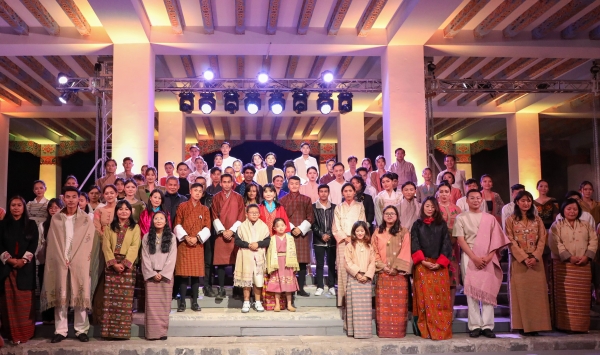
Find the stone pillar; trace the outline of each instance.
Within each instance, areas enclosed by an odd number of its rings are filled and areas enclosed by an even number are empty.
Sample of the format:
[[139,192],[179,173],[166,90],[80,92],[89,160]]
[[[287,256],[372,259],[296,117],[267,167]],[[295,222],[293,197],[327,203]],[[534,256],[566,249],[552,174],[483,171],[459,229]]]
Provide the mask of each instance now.
[[0,168],[0,207],[6,208],[7,203],[8,171],[7,167],[8,163],[9,147],[9,134],[10,118],[6,115],[0,113],[0,162],[2,162],[2,168]]
[[114,44],[113,93],[112,124],[112,157],[120,163],[124,157],[128,156],[132,158],[136,167],[141,167],[144,163],[154,167],[154,102],[155,56],[150,44]]
[[44,181],[47,187],[46,196],[49,198],[60,196],[61,192],[61,170],[58,157],[57,156],[58,146],[54,144],[43,144],[40,149],[41,153],[39,179]]
[[383,131],[384,153],[388,166],[396,160],[394,151],[401,146],[406,152],[406,160],[414,164],[418,178],[423,168],[427,166],[426,118],[425,107],[424,78],[424,51],[423,46],[388,46],[382,57],[382,78],[383,86],[382,95],[383,117]]
[[[349,113],[337,116],[337,143],[338,161],[343,163],[348,170],[348,165],[347,161],[348,157],[353,155],[357,157],[359,162],[357,168],[365,154],[364,112],[349,112]],[[324,174],[326,172],[326,168],[323,173]]]
[[525,185],[527,191],[532,192],[536,191],[536,183],[541,177],[541,159],[539,129],[539,121],[537,113],[517,113],[507,116],[507,136],[509,167],[509,180],[511,185],[518,183]]
[[185,117],[183,113],[178,111],[179,112],[160,112],[158,117],[160,130],[158,140],[158,164],[157,168],[161,177],[165,174],[163,169],[165,162],[170,161],[175,162],[175,165],[182,161],[185,155]]

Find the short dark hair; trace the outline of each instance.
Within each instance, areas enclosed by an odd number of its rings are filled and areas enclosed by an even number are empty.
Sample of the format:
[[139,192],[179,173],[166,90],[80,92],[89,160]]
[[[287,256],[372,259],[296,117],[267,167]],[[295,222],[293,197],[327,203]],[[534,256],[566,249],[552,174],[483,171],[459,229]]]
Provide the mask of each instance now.
[[356,156],[351,155],[351,157],[350,155],[347,159],[347,161],[349,164],[351,160],[356,160],[354,161],[358,162],[358,160]]
[[46,185],[44,181],[42,180],[36,180],[34,181],[32,186],[34,186],[39,183],[43,185],[45,189],[46,187]]
[[336,162],[335,158],[331,158],[327,160],[326,163],[326,164],[330,162],[334,162],[335,163]]
[[582,197],[582,196],[580,192],[573,190],[569,191],[568,191],[565,196],[565,199],[571,198],[573,196],[577,196],[580,200]]
[[514,192],[520,190],[525,190],[525,186],[521,184],[518,183],[511,186],[511,192]]
[[277,174],[272,177],[272,181],[273,181],[277,178],[281,178],[282,180],[286,180],[283,178],[285,177],[280,174]]
[[189,151],[191,151],[193,149],[197,149],[199,152],[199,147],[195,145],[193,145],[189,147]]
[[416,190],[416,184],[411,181],[406,181],[406,182],[402,184],[401,189],[403,189],[407,186],[412,185]]
[[130,157],[126,157],[121,161],[124,163],[127,161],[129,161],[133,162],[133,159]]
[[394,173],[388,172],[386,173],[385,173],[381,176],[380,181],[380,182],[385,178],[389,179],[390,180],[394,180],[394,176],[392,174]]
[[179,164],[178,162],[176,169],[178,170],[180,166],[184,166],[189,169],[189,168],[185,162],[180,162]]
[[110,162],[116,163],[114,164],[117,165],[117,163],[115,159],[109,158],[104,162],[104,165],[105,169],[107,165]]
[[364,173],[368,173],[368,172],[367,168],[363,167],[360,167],[356,169],[356,173],[358,173],[362,171],[366,172]]
[[478,193],[481,197],[482,195],[482,194],[480,190],[476,189],[472,189],[468,191],[465,196],[468,198],[471,193]]
[[293,165],[284,165],[284,171],[288,171],[286,170],[292,168],[294,169],[294,172],[298,172],[296,171],[296,167]]
[[301,148],[306,145],[307,146],[311,147],[309,146],[311,145],[307,142],[303,142],[300,144],[300,148]]
[[406,153],[405,149],[404,149],[400,147],[398,148],[396,148],[394,152],[395,154],[400,150],[401,150],[405,153]]
[[247,170],[251,170],[254,174],[256,173],[256,169],[254,165],[250,163],[248,163],[242,167],[242,174],[246,172]]
[[272,152],[269,152],[266,154],[264,159],[266,160],[268,158],[266,157],[273,156],[276,160],[277,158],[276,154]]
[[336,162],[333,167],[334,168],[337,166],[341,166],[345,171],[345,167],[344,164],[340,162]]
[[294,164],[293,160],[286,160],[283,165],[284,167],[284,169],[291,166],[295,168],[295,164]]
[[392,180],[398,180],[399,178],[398,174],[393,172],[388,173],[392,176]]
[[247,205],[245,209],[246,213],[250,211],[249,210],[252,208],[255,208],[260,210],[259,206],[257,205],[259,204],[255,204],[253,203],[248,205]]
[[301,183],[301,179],[298,176],[294,175],[295,176],[290,176],[292,177],[288,178],[288,181],[294,180],[299,182],[300,183]]
[[221,172],[221,169],[220,168],[215,166],[216,167],[211,168],[209,172],[210,172],[211,175],[215,174],[217,171]]
[[[67,194],[65,193],[68,192],[76,192],[78,197],[81,195],[80,190],[72,186],[65,186],[63,189],[63,195]],[[106,185],[105,188],[108,186],[113,186],[114,188],[114,185]],[[116,191],[116,188],[115,189]]]
[[322,189],[327,189],[329,193],[330,189],[330,187],[326,184],[320,184],[318,187],[317,191],[321,190]]
[[168,183],[168,181],[173,180],[174,180],[178,183],[176,184],[180,184],[179,179],[178,177],[173,176],[169,176],[168,178],[167,176],[165,183]]
[[442,179],[443,179],[445,175],[450,175],[452,178],[452,184],[456,183],[455,182],[455,176],[452,172],[448,171],[445,171],[442,175]]
[[137,180],[139,180],[144,181],[145,179],[143,175],[141,174],[136,174],[134,175],[133,175],[132,179]]
[[204,192],[204,186],[203,184],[194,182],[190,186],[190,191],[195,188],[200,187],[201,187]]
[[456,156],[451,154],[447,154],[444,159],[451,158],[456,162]]
[[226,145],[230,147],[231,149],[231,144],[229,142],[225,141],[221,143],[221,147],[224,145]]
[[583,212],[582,209],[577,200],[571,198],[567,198],[562,204],[559,211],[561,216],[565,219],[566,219],[565,214],[564,216],[564,211],[567,206],[572,204],[576,204],[578,208],[578,214],[576,219],[580,219],[581,216]]
[[125,179],[120,177],[117,177],[114,182],[115,187],[116,185],[116,184],[120,182],[121,184],[122,182],[124,186],[125,182]]
[[464,183],[465,185],[476,184],[478,187],[479,189],[479,183],[476,179],[470,178],[471,179],[467,179]]
[[234,180],[231,174],[225,173],[221,175],[221,182],[224,178],[228,178],[233,182]]
[[164,166],[169,165],[173,166],[173,167],[175,166],[173,161],[168,161],[164,163]]

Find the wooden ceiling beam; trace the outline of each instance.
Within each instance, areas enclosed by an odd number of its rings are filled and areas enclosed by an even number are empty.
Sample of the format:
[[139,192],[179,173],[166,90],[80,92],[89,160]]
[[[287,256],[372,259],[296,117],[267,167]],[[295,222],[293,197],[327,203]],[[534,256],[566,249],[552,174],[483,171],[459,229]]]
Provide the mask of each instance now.
[[41,3],[39,0],[20,0],[25,7],[36,19],[40,23],[47,33],[54,36],[58,36],[60,33],[60,27],[47,10]]
[[362,79],[366,78],[369,73],[380,58],[375,56],[369,56],[362,66],[358,72],[355,77],[357,79]]
[[316,125],[319,119],[319,117],[317,116],[312,116],[314,117],[310,117],[309,121],[305,128],[304,129],[302,135],[302,139],[307,139],[311,136],[312,132],[312,131]]
[[261,140],[262,136],[262,131],[264,120],[263,116],[259,116],[258,118],[257,116],[256,133],[255,131],[256,140]]
[[527,0],[505,0],[484,19],[473,31],[474,37],[479,39],[483,38],[488,34],[504,19],[516,10],[520,6]]
[[77,125],[72,123],[72,121],[67,119],[50,118],[46,119],[70,133],[70,134],[82,139],[83,140],[87,140],[94,136],[89,136],[89,133],[82,129]]
[[94,130],[89,128],[85,123],[85,121],[78,118],[67,118],[68,122],[73,125],[77,127],[84,133],[88,135],[89,137],[94,138],[95,134]]
[[212,0],[200,0],[200,4],[203,23],[205,34],[214,34],[214,18],[212,8]]
[[222,116],[224,117],[221,117],[222,126],[223,126],[224,139],[227,141],[231,139],[231,130],[228,117],[226,116]]
[[21,82],[28,87],[34,92],[38,94],[47,100],[55,106],[60,106],[62,105],[55,94],[41,84],[8,58],[4,56],[0,56],[0,67],[2,68],[12,75]]
[[317,78],[321,75],[321,71],[323,67],[326,57],[324,56],[316,56],[313,62],[309,76],[309,78]]
[[235,33],[238,34],[245,34],[245,15],[246,1],[244,0],[235,0]]
[[365,138],[367,138],[372,136],[380,129],[381,129],[382,124],[380,123],[381,119],[382,118],[375,118],[375,122],[365,131]]
[[354,58],[353,56],[343,56],[340,60],[336,68],[335,75],[336,78],[340,79],[342,78],[352,62]]
[[7,4],[5,0],[0,0],[0,16],[4,21],[8,23],[15,32],[20,35],[29,35],[29,28],[25,21],[23,21],[21,17]]
[[75,27],[82,36],[89,36],[91,33],[91,27],[87,21],[74,1],[75,0],[56,0]]
[[289,79],[294,78],[296,70],[298,65],[299,59],[300,56],[294,55],[288,57],[288,61],[286,69],[285,78]]
[[460,58],[456,56],[445,56],[436,63],[436,69],[435,71],[438,77],[447,70],[453,64]]
[[240,138],[243,142],[246,138],[246,118],[244,117],[238,117],[240,118],[235,118],[239,120],[238,121],[240,132]]
[[359,37],[366,37],[376,21],[378,17],[381,13],[387,2],[387,0],[370,0],[361,17],[356,27],[357,33]]
[[576,37],[580,33],[588,30],[600,21],[600,5],[599,5],[576,21],[571,24],[565,28],[561,32],[561,38],[566,39],[572,39]]
[[180,0],[163,0],[172,28],[174,34],[183,34],[185,26],[185,22],[181,8]]
[[22,102],[21,99],[20,99],[7,90],[3,89],[5,88],[0,87],[0,99],[5,100],[3,101],[11,102],[17,106],[21,106]]
[[214,129],[212,125],[211,120],[209,117],[202,117],[203,122],[207,132],[207,134],[211,139],[215,139],[215,134]]
[[297,35],[306,35],[309,27],[310,23],[317,1],[318,0],[303,0],[303,3],[298,22],[297,31]]
[[270,134],[271,136],[271,140],[277,140],[278,138],[278,134],[282,119],[281,117],[273,117],[273,123]]
[[188,78],[197,78],[197,74],[195,70],[191,55],[181,55],[180,57],[185,71]]
[[237,55],[236,58],[237,73],[237,77],[238,79],[242,79],[245,78],[245,56],[243,55]]
[[281,0],[269,0],[268,14],[267,18],[266,31],[267,35],[276,35],[279,13],[281,4]]
[[326,133],[333,124],[335,121],[335,117],[327,117],[326,120],[325,124],[323,125],[318,134],[318,140],[321,140]]
[[44,118],[33,118],[32,121],[38,124],[47,129],[53,133],[66,138],[73,140],[77,140],[77,136],[66,130],[62,127]]
[[446,27],[443,32],[444,34],[444,38],[452,38],[479,13],[484,6],[488,4],[490,0],[470,0],[461,10],[451,21]]
[[589,5],[593,4],[595,0],[572,0],[549,17],[543,22],[531,31],[532,39],[539,39],[543,38],[555,29],[570,19]]
[[4,74],[0,73],[0,85],[9,90],[13,92],[18,96],[36,106],[42,106],[42,100],[38,97],[21,86]]
[[336,4],[335,6],[327,28],[328,35],[337,35],[343,21],[349,10],[352,0],[337,0]]
[[91,77],[95,76],[94,64],[89,60],[87,56],[83,55],[75,55],[71,57],[75,60],[75,61],[86,74]]
[[300,122],[300,117],[296,116],[294,116],[290,122],[286,132],[286,139],[295,139],[292,137],[294,137],[296,130]]
[[503,30],[503,36],[506,38],[513,38],[522,31],[552,8],[554,5],[558,4],[560,0],[539,0],[530,7],[512,22],[505,28]]

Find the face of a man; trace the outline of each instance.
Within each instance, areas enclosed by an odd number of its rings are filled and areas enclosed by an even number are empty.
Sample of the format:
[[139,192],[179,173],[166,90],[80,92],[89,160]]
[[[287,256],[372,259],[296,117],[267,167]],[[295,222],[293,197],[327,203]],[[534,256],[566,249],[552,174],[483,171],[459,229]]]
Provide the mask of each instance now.
[[511,195],[511,199],[514,200],[519,192],[522,191],[524,191],[524,189],[521,189],[513,191]]
[[310,151],[310,147],[307,145],[303,145],[300,150],[303,155],[309,155]]
[[232,179],[228,176],[224,176],[226,177],[222,177],[220,183],[223,190],[227,192],[231,190],[233,185]]
[[467,197],[467,203],[470,209],[477,210],[480,208],[482,202],[482,198],[481,194],[476,192],[471,192]]
[[299,191],[300,183],[300,182],[294,179],[288,181],[288,187],[290,191],[294,193]]
[[333,168],[335,163],[332,161],[328,162],[326,164],[327,171],[332,174],[333,174]]
[[236,174],[235,173],[233,168],[232,167],[228,167],[225,169],[225,173],[232,175]]
[[455,166],[455,161],[453,157],[445,157],[444,164],[448,170],[453,170]]
[[327,201],[329,197],[329,189],[325,188],[320,188],[318,191],[319,199],[322,201]]
[[342,166],[340,165],[336,166],[335,166],[333,170],[333,173],[336,179],[340,179],[343,178],[344,170]]
[[174,179],[170,179],[167,181],[166,188],[166,189],[169,194],[176,194],[179,188],[179,184],[178,180]]
[[249,209],[246,214],[248,220],[252,223],[256,222],[259,218],[260,214],[259,209],[255,207],[253,207]]
[[190,196],[194,201],[198,201],[201,199],[202,195],[202,191],[203,191],[202,187],[196,187],[192,189],[190,189]]
[[220,180],[221,172],[220,170],[216,170],[214,173],[211,173],[211,179],[213,182],[214,183],[218,183]]
[[134,163],[133,165],[133,161],[129,160],[127,160],[123,162],[123,166],[125,171],[130,172],[132,170]]
[[286,179],[288,179],[296,174],[296,171],[294,167],[290,166],[288,166],[285,170],[285,175]]
[[395,155],[396,155],[396,159],[399,161],[403,161],[405,157],[405,153],[404,150],[401,149],[397,151]]
[[276,177],[278,178],[274,178],[273,181],[274,186],[278,189],[281,189],[283,185],[283,179],[280,177]]
[[79,197],[77,193],[73,191],[68,191],[64,194],[64,198],[65,206],[70,210],[72,210],[78,207],[79,203]]
[[245,183],[249,183],[252,182],[255,174],[251,169],[247,169],[243,172],[244,180],[247,182]]
[[105,168],[107,173],[111,174],[115,173],[117,166],[115,162],[113,161],[109,161],[106,165],[106,167]]
[[221,147],[221,151],[224,157],[226,157],[228,156],[231,149],[229,145],[227,144],[223,144]]
[[195,148],[191,148],[193,149],[190,149],[190,154],[192,158],[194,158],[198,156],[199,156],[199,150]]
[[351,169],[355,169],[357,164],[357,160],[355,159],[350,159],[350,161],[348,162]]

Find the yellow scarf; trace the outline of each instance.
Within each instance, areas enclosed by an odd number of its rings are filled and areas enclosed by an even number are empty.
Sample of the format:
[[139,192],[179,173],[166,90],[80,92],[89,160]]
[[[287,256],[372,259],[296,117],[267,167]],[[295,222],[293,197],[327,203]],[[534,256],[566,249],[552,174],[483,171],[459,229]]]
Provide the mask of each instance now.
[[[290,233],[286,233],[286,260],[285,267],[293,269],[293,271],[299,271],[299,266],[296,251],[295,242],[293,238]],[[271,237],[269,248],[267,252],[267,272],[270,274],[275,271],[279,269],[278,259],[277,244],[276,238],[279,237],[275,235]]]

